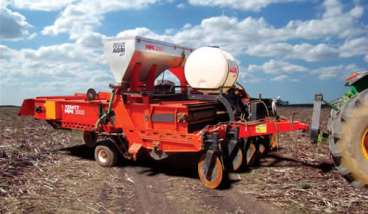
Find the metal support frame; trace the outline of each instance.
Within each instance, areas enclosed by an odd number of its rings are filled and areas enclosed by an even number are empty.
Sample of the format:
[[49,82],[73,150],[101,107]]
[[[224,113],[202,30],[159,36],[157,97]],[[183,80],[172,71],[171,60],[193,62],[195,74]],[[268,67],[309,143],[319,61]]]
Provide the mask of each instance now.
[[208,146],[204,162],[204,168],[203,170],[206,177],[206,178],[210,180],[214,168],[216,157],[217,156],[219,152],[218,143],[218,134],[216,133],[211,133],[206,136],[205,142]]
[[239,128],[230,128],[227,133],[227,155],[230,157],[234,156],[233,155],[234,150],[237,145],[239,141]]
[[310,132],[310,136],[312,143],[317,143],[320,130],[320,116],[322,103],[323,99],[323,95],[321,94],[316,94],[315,96],[313,108],[313,112],[312,116]]

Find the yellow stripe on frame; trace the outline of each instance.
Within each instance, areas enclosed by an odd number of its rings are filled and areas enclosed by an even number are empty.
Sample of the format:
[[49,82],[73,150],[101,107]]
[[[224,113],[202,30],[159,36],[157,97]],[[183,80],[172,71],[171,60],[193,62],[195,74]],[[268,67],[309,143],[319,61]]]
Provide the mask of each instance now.
[[46,117],[46,119],[56,119],[56,106],[55,101],[47,101],[49,100],[45,101]]

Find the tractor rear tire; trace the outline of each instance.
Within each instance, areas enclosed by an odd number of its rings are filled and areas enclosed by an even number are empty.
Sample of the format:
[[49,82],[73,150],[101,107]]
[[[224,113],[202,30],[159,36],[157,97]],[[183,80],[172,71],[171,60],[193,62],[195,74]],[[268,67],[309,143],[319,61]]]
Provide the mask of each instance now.
[[329,138],[329,144],[331,155],[335,163],[337,170],[354,186],[364,186],[368,187],[368,89],[366,89],[357,96],[346,103],[339,111],[333,110],[331,112],[328,127],[330,133]]
[[103,144],[96,146],[95,150],[95,154],[94,154],[96,162],[101,166],[104,167],[112,167],[116,165],[118,157],[118,152],[114,145],[107,145],[109,144],[101,145]]

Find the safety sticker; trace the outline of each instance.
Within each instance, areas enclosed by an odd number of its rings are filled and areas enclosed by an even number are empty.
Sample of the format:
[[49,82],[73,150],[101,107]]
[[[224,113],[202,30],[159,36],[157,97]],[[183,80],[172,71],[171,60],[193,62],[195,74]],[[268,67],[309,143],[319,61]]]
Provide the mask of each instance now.
[[266,124],[259,124],[261,125],[257,125],[256,128],[256,133],[266,133],[267,132],[267,128]]

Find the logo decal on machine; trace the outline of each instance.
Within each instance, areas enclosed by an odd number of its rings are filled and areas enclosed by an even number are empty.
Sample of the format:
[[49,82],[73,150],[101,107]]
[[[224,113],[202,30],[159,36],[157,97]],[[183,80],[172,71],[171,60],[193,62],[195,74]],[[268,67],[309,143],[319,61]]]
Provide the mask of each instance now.
[[113,48],[112,53],[118,53],[120,57],[121,56],[125,55],[125,43],[123,42],[116,42],[118,43],[113,43]]
[[237,66],[233,66],[231,67],[230,68],[230,73],[237,74],[238,73],[238,69]]
[[79,105],[65,105],[64,109],[64,113],[67,114],[83,115],[85,115],[85,110],[81,109]]
[[160,47],[156,45],[152,44],[145,44],[145,49],[155,51],[162,51],[164,50]]

